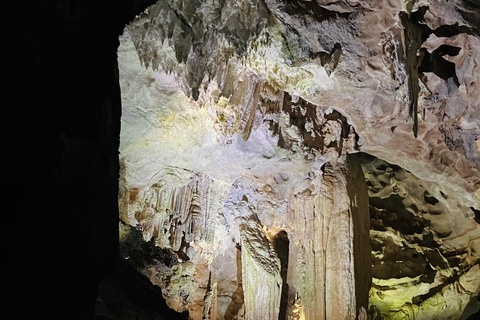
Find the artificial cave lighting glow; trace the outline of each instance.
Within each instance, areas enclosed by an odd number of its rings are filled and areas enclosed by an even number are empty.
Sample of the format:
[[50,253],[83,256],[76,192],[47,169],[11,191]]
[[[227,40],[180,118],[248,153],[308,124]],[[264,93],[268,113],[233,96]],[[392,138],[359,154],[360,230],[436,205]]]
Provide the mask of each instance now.
[[[453,37],[439,36],[441,28],[422,45],[431,56],[444,45],[462,48],[457,55],[447,57],[454,66],[456,81],[441,78],[437,69],[423,73],[405,55],[407,28],[415,33],[422,7],[405,3],[379,5],[341,1],[327,2],[235,1],[224,2],[157,2],[125,28],[118,51],[119,75],[122,98],[120,196],[121,240],[126,248],[150,243],[171,255],[171,264],[153,259],[140,270],[156,285],[160,287],[169,307],[179,312],[188,311],[190,319],[390,319],[446,317],[461,318],[474,312],[479,289],[480,230],[475,215],[480,206],[478,132],[478,99],[474,95],[480,76],[476,66],[480,60],[480,42],[476,36],[461,32]],[[450,22],[459,18],[454,4],[426,1],[430,9],[424,12],[425,28],[443,24],[458,31]],[[413,80],[422,82],[415,97],[421,116],[411,132],[415,116],[409,110]],[[406,7],[410,12],[402,21]]]

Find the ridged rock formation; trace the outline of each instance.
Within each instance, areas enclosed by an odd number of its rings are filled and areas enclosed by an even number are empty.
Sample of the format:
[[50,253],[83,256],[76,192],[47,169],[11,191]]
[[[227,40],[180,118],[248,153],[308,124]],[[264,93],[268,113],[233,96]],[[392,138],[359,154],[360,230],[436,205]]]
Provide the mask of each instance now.
[[465,318],[478,307],[479,303],[474,301],[480,290],[480,283],[477,247],[480,240],[479,232],[472,209],[461,205],[456,199],[451,199],[434,183],[422,180],[401,168],[366,154],[360,154],[358,158],[361,162],[369,190],[371,225],[371,238],[373,263],[372,272],[373,280],[370,298],[373,318],[410,318],[431,319],[437,317],[459,319]]
[[[120,151],[120,193],[121,243],[124,257],[161,289],[168,305],[177,312],[188,312],[190,319],[410,319],[465,319],[478,309],[480,240],[480,99],[479,94],[480,72],[479,5],[472,1],[373,1],[188,0],[182,1],[160,1],[139,15],[124,30],[118,50],[119,74],[123,106]],[[151,252],[162,249],[168,262]]]

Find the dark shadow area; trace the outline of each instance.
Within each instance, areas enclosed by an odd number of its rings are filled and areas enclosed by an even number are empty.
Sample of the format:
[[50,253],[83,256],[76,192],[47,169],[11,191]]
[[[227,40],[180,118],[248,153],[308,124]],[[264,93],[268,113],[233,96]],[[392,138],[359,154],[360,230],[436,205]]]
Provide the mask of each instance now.
[[460,85],[455,71],[455,64],[443,58],[444,55],[457,55],[460,49],[452,46],[442,45],[430,54],[425,49],[421,49],[421,46],[432,33],[439,37],[449,37],[463,33],[471,35],[476,30],[466,26],[461,26],[457,24],[449,25],[443,25],[433,30],[424,22],[424,17],[429,8],[426,6],[422,6],[416,11],[410,13],[404,12],[400,12],[400,19],[404,28],[405,49],[405,65],[408,78],[409,110],[409,114],[413,121],[413,132],[415,137],[417,137],[418,123],[417,115],[418,97],[420,88],[419,85],[419,77],[425,72],[432,72],[446,81],[451,77],[457,88]]
[[[346,117],[338,111],[334,110],[330,113],[325,115],[323,123],[318,123],[317,118],[317,105],[311,103],[299,97],[296,103],[292,102],[292,96],[287,92],[285,92],[283,102],[283,111],[289,114],[290,125],[294,125],[299,129],[302,136],[304,145],[310,150],[318,150],[322,151],[325,148],[336,148],[340,156],[343,149],[343,139],[347,139],[350,134],[353,127],[351,127]],[[329,121],[337,122],[341,123],[341,139],[337,142],[336,140],[329,143],[329,145],[325,145],[325,134],[322,132]],[[287,149],[291,147],[290,143],[284,139],[281,128],[277,145],[282,148]],[[307,122],[313,124],[313,129],[309,131],[305,129]],[[358,140],[358,135],[355,131],[355,148],[359,149]]]
[[465,309],[465,311],[462,317],[462,318],[466,316],[467,314],[467,312],[471,312],[472,308],[477,311],[465,319],[468,320],[476,320],[480,319],[480,310],[477,309],[480,302],[480,295],[476,296],[478,297],[472,299]]
[[7,1],[1,6],[0,33],[5,46],[0,53],[3,118],[6,123],[2,128],[2,135],[8,146],[3,154],[7,155],[6,174],[2,177],[9,183],[7,198],[12,205],[8,210],[10,222],[6,246],[9,251],[7,265],[9,278],[7,289],[10,300],[7,306],[7,318],[16,319],[42,318],[49,319],[91,319],[94,311],[99,283],[107,276],[113,276],[118,270],[119,253],[118,244],[118,154],[121,108],[120,90],[118,81],[117,50],[123,27],[155,0],[98,0],[30,1]]
[[116,271],[106,276],[100,284],[95,314],[91,320],[114,320],[125,319],[127,314],[129,319],[146,320],[155,320],[188,319],[188,312],[180,314],[169,308],[162,296],[161,289],[151,283],[149,279],[135,270],[126,260],[119,259],[117,265]]
[[403,198],[397,194],[393,193],[384,198],[378,197],[370,197],[370,215],[372,220],[372,226],[384,232],[389,227],[399,230],[402,234],[421,234],[424,229],[429,225],[428,221],[424,219],[416,213],[418,209],[415,204],[411,204],[411,207],[406,208],[403,202]]
[[281,268],[282,288],[280,305],[279,316],[279,320],[285,320],[288,302],[288,292],[287,273],[288,269],[289,247],[289,241],[287,232],[283,231],[280,231],[273,237],[272,242],[274,249],[278,256],[280,260],[281,264]]
[[372,284],[372,255],[371,257],[372,248],[370,238],[370,225],[368,192],[363,171],[358,158],[358,154],[347,154],[347,167],[343,169],[347,180],[347,191],[350,201],[355,201],[350,203],[350,215],[353,226],[353,251],[355,283],[356,309],[356,314],[360,313],[362,308],[368,309],[368,293]]
[[480,1],[478,0],[465,0],[461,6],[460,4],[458,11],[466,21],[467,21],[473,26],[472,31],[475,35],[480,35],[480,16],[478,13],[480,9]]
[[423,55],[423,58],[419,67],[418,71],[422,73],[428,72],[432,72],[442,79],[446,81],[451,77],[458,88],[460,85],[455,70],[455,63],[446,60],[443,56],[447,55],[452,56],[456,56],[460,52],[460,48],[443,44],[436,49],[430,54],[425,48],[420,48],[420,55]]
[[316,58],[320,60],[320,63],[323,68],[324,66],[327,73],[329,77],[333,71],[334,71],[339,62],[342,51],[340,43],[335,43],[332,49],[329,53],[325,52],[320,52],[316,54],[313,58],[315,59]]
[[153,238],[148,242],[144,242],[142,232],[134,227],[127,226],[122,222],[122,227],[128,230],[128,234],[122,238],[119,244],[121,259],[129,259],[129,265],[137,269],[144,269],[146,265],[155,265],[160,262],[169,268],[172,268],[179,263],[173,251],[156,246]]
[[[412,302],[413,303],[419,305],[436,294],[441,291],[447,286],[456,282],[460,279],[459,278],[457,274],[454,274],[454,275],[446,279],[442,284],[435,287],[430,288],[430,289],[427,293],[413,297]],[[430,282],[431,283],[433,282],[433,278]]]
[[474,207],[470,207],[471,211],[472,210],[474,214],[474,220],[478,223],[480,224],[480,210],[475,209]]
[[244,303],[244,293],[242,283],[242,266],[241,251],[241,247],[238,245],[236,254],[237,270],[237,290],[233,293],[231,302],[227,308],[224,316],[225,320],[229,320],[234,319],[234,317],[238,315],[239,311]]
[[349,12],[338,12],[329,10],[318,5],[314,2],[309,1],[289,0],[283,1],[285,8],[285,12],[290,15],[305,19],[309,17],[319,22],[329,19],[343,18],[347,18],[350,14]]

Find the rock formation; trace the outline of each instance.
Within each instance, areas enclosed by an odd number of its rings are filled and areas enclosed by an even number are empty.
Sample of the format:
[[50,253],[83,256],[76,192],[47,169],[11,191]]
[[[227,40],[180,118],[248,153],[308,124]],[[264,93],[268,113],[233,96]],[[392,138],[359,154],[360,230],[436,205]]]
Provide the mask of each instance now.
[[[186,0],[160,1],[143,12],[125,27],[118,50],[119,78],[123,105],[120,142],[120,241],[123,257],[159,287],[169,307],[194,319],[463,319],[478,310],[480,285],[480,86],[480,9],[476,1],[378,1]],[[161,249],[162,255],[151,253]]]
[[[370,292],[370,303],[373,318],[417,317],[421,319],[441,318],[465,319],[479,304],[472,297],[478,296],[480,285],[478,258],[475,252],[478,245],[477,224],[470,208],[462,206],[456,199],[452,199],[442,192],[435,183],[423,181],[400,167],[366,154],[359,155],[369,189],[370,203],[373,287]],[[467,307],[471,300],[472,305]]]

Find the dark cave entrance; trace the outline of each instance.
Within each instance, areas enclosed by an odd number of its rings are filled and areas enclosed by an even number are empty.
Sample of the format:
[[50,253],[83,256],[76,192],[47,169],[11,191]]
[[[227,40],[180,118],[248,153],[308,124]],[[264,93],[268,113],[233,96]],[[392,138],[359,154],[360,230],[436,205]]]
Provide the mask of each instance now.
[[286,231],[282,230],[275,235],[272,239],[272,243],[281,263],[281,270],[282,286],[280,306],[279,315],[279,320],[283,320],[286,319],[286,315],[288,299],[288,295],[287,272],[288,268],[289,246],[289,242],[288,235]]

